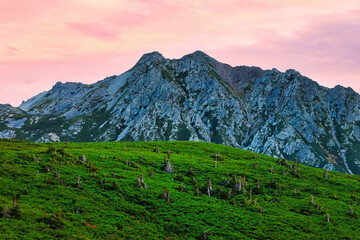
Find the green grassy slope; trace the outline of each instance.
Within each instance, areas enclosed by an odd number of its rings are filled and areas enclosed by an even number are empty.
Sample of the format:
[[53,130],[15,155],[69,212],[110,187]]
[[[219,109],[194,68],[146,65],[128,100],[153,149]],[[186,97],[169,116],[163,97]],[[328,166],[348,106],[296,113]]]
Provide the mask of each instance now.
[[[303,239],[357,239],[360,235],[359,200],[360,194],[360,176],[354,176],[328,171],[328,178],[324,178],[324,170],[297,165],[295,174],[294,162],[278,165],[278,159],[221,145],[195,142],[77,143],[37,144],[11,140],[0,140],[0,239],[50,239],[54,238],[77,239],[201,239]],[[168,150],[172,151],[169,158],[174,173],[167,173],[164,169],[164,158],[168,159]],[[240,192],[236,188],[235,179],[242,179],[243,187]],[[213,188],[208,197],[209,179]],[[153,152],[157,145],[160,153]],[[82,162],[82,153],[86,158],[86,162]],[[325,221],[328,213],[329,222]]]

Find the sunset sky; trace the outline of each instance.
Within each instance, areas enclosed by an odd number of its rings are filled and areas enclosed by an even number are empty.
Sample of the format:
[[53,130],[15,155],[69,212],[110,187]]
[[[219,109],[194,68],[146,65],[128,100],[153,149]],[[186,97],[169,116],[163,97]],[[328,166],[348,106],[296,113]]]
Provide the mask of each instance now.
[[277,68],[282,71],[292,68],[325,86],[332,87],[338,84],[351,87],[360,93],[360,0],[352,0],[200,0],[128,0],[0,0],[0,104],[9,103],[17,107],[23,101],[50,88],[58,81],[92,83],[112,75],[118,75],[132,67],[143,53],[158,51],[168,58],[177,58],[197,50],[201,50],[218,60],[233,65],[259,66],[265,69]]

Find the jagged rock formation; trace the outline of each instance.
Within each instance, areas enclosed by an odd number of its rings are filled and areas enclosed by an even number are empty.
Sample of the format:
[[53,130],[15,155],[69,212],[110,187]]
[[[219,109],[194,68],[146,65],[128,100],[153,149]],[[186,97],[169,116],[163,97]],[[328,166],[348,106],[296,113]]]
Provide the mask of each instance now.
[[42,142],[40,143],[47,142],[60,142],[60,140],[59,136],[55,133],[50,133],[43,135],[40,139],[36,141],[37,143]]
[[0,104],[0,138],[15,138],[16,134],[16,130],[14,129],[20,129],[25,123],[27,119],[26,114],[27,113],[18,108],[12,107],[11,105],[7,104]]
[[288,70],[284,73],[275,69],[269,70],[245,66],[233,67],[219,62],[202,52],[198,51],[178,59],[167,59],[157,52],[145,54],[132,69],[119,76],[112,76],[91,85],[76,83],[57,83],[51,90],[42,93],[22,103],[18,109],[7,105],[1,105],[0,137],[9,137],[15,134],[17,138],[38,141],[44,134],[53,133],[57,134],[61,141],[121,141],[184,140],[215,142],[242,148],[269,155],[293,160],[297,159],[304,164],[343,172],[360,174],[360,96],[351,89],[338,86],[332,89],[321,86],[294,70]]

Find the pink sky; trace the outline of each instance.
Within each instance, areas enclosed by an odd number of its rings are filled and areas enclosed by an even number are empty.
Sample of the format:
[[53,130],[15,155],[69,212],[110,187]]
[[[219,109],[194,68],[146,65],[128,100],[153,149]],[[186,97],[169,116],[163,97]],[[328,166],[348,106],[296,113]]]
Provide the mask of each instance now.
[[143,53],[158,51],[168,58],[177,58],[197,50],[203,51],[220,61],[234,65],[260,66],[265,69],[277,68],[282,71],[292,68],[325,86],[332,87],[338,84],[351,87],[360,93],[360,0],[209,0],[128,0],[0,0],[0,103],[9,103],[17,107],[23,101],[50,88],[58,81],[65,82],[69,81],[92,83],[112,75],[119,75],[133,66]]

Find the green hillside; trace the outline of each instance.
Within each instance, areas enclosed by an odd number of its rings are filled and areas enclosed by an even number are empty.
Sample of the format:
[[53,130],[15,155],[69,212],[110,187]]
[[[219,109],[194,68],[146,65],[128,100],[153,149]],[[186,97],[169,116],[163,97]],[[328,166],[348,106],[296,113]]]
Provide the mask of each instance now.
[[360,197],[360,177],[317,169],[221,145],[195,142],[71,143],[37,144],[12,140],[0,140],[0,239],[50,239],[54,238],[77,239],[276,239],[360,239],[360,208],[358,204]]

